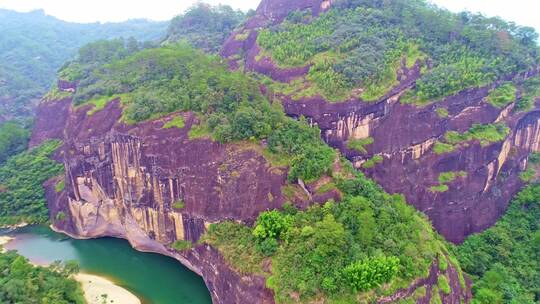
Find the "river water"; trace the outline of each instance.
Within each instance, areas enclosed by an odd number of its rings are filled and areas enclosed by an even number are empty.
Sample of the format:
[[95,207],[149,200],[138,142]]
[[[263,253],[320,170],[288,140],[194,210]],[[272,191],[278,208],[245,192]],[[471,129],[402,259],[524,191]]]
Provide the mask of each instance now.
[[45,226],[27,226],[6,234],[16,239],[5,246],[7,250],[16,250],[31,261],[37,264],[48,264],[57,260],[65,261],[74,260],[78,262],[82,272],[106,277],[128,290],[140,298],[144,304],[200,304],[211,303],[211,298],[202,278],[172,258],[156,254],[139,252],[133,249],[127,241],[113,238],[105,238],[89,240],[76,240],[55,232]]

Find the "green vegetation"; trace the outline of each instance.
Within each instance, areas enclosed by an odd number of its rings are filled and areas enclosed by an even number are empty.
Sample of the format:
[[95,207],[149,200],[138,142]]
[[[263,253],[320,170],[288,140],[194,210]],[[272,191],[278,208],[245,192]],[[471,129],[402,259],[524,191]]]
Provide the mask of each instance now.
[[429,58],[434,66],[429,70],[423,69],[424,73],[414,89],[405,96],[404,101],[423,104],[470,88],[488,84],[509,74],[528,69],[538,61],[536,40],[538,35],[532,28],[520,27],[497,18],[487,18],[480,15],[468,13],[455,14],[443,9],[439,9],[420,0],[375,1],[371,0],[342,0],[336,2],[330,11],[314,19],[307,11],[295,11],[281,24],[261,30],[257,43],[263,48],[261,56],[269,56],[279,65],[283,67],[311,65],[309,76],[294,83],[295,89],[297,95],[310,96],[319,94],[331,101],[342,101],[354,95],[354,88],[361,88],[360,97],[366,101],[377,100],[397,84],[397,72],[401,69],[402,59],[405,59],[405,65],[410,68],[418,61],[422,62]]
[[189,241],[185,240],[178,240],[171,244],[171,247],[177,251],[183,251],[192,248],[193,244]]
[[437,285],[438,287],[443,293],[447,295],[450,294],[451,290],[447,277],[444,275],[440,275],[438,278],[438,283]]
[[185,122],[183,116],[177,116],[171,120],[164,125],[163,128],[165,129],[169,129],[174,127],[177,128],[181,129],[185,127]]
[[535,102],[540,96],[540,76],[536,76],[528,79],[523,83],[522,96],[517,102],[514,109],[516,111],[528,111],[533,108]]
[[443,304],[441,298],[438,286],[433,286],[432,289],[431,295],[430,304]]
[[0,40],[0,96],[9,98],[0,102],[0,117],[11,119],[22,119],[29,118],[33,113],[33,107],[38,103],[39,99],[49,88],[55,78],[57,70],[61,67],[64,62],[76,55],[77,49],[86,43],[100,39],[126,38],[131,37],[143,41],[157,39],[165,34],[167,23],[163,22],[152,22],[144,20],[133,20],[121,23],[88,24],[68,23],[47,15],[42,11],[35,11],[27,13],[21,13],[5,10],[0,10],[0,26],[2,33]]
[[250,33],[249,31],[245,31],[245,32],[237,34],[235,37],[235,40],[240,41],[246,41],[249,37]]
[[364,261],[357,261],[345,267],[344,272],[345,279],[354,292],[362,291],[366,291],[380,286],[380,284],[390,282],[398,272],[400,261],[395,257],[389,257],[382,256],[371,259],[367,259]]
[[[260,93],[257,83],[239,72],[229,72],[226,65],[216,57],[207,55],[184,44],[144,50],[130,54],[129,50],[123,45],[113,41],[101,47],[101,52],[89,46],[96,54],[88,56],[81,51],[79,59],[66,67],[60,74],[75,75],[80,84],[74,98],[75,104],[83,104],[91,100],[103,98],[110,99],[117,94],[123,94],[122,101],[125,107],[124,119],[129,122],[137,122],[160,117],[172,112],[181,111],[192,111],[205,115],[206,122],[216,139],[222,142],[255,138],[265,138],[271,133],[274,127],[285,119],[283,113],[273,109]],[[103,65],[85,64],[88,60],[95,57],[114,58]],[[74,74],[72,70],[82,70]]]
[[257,242],[251,228],[242,225],[235,222],[222,222],[224,223],[210,225],[207,233],[201,238],[200,242],[205,242],[211,244],[223,254],[229,264],[236,270],[243,274],[264,274],[262,263],[265,257],[257,247]]
[[4,164],[0,166],[0,184],[2,191],[0,191],[0,225],[9,225],[21,222],[34,223],[42,223],[48,221],[48,210],[46,204],[44,191],[42,184],[51,177],[57,176],[63,172],[63,166],[49,158],[59,146],[59,142],[51,141],[29,151],[21,153],[12,157]]
[[[304,119],[296,121],[286,117],[281,109],[271,106],[260,92],[258,84],[254,80],[239,72],[230,72],[227,67],[219,58],[207,55],[184,44],[144,50],[131,53],[121,41],[96,42],[80,51],[79,59],[66,66],[60,73],[65,78],[79,81],[80,85],[74,99],[75,104],[87,104],[97,100],[110,100],[115,96],[120,96],[124,107],[124,119],[128,122],[136,122],[161,117],[170,113],[180,111],[192,111],[198,114],[200,124],[192,127],[189,133],[190,139],[209,138],[222,142],[249,140],[268,139],[269,150],[278,158],[285,159],[290,167],[289,178],[292,182],[298,179],[314,181],[330,169],[335,159],[335,151],[323,143],[316,128],[311,128]],[[179,127],[183,125],[179,118],[166,125]],[[98,58],[101,64],[90,63],[93,58]]]
[[[323,295],[332,303],[352,303],[359,292],[365,293],[362,297],[370,298],[391,293],[410,284],[415,278],[427,276],[431,263],[446,250],[443,242],[439,241],[425,217],[406,204],[403,197],[384,193],[378,185],[358,172],[356,177],[351,179],[335,177],[334,182],[345,197],[341,203],[328,202],[323,205],[315,205],[301,211],[289,205],[282,211],[272,210],[261,214],[254,227],[248,227],[235,222],[226,222],[212,225],[203,240],[219,250],[229,264],[242,273],[256,273],[267,277],[267,286],[274,290],[277,303],[293,303],[291,296],[297,295],[301,302],[308,302]],[[272,259],[271,273],[264,271],[263,260],[267,256]]]
[[63,264],[57,262],[48,267],[32,266],[27,259],[12,251],[4,253],[0,253],[0,288],[0,303],[33,303],[76,304],[82,304],[86,303],[83,296],[83,292],[79,283],[70,277],[79,271],[77,264],[70,262]]
[[43,98],[46,101],[61,100],[65,98],[71,97],[73,96],[73,92],[71,92],[61,91],[57,86],[53,86],[50,90]]
[[65,188],[65,183],[64,179],[60,180],[55,186],[55,192],[59,193],[63,191]]
[[463,178],[467,176],[467,173],[464,171],[460,171],[458,172],[444,172],[439,175],[438,180],[440,184],[445,184],[453,182],[456,178],[460,177]]
[[192,125],[192,126],[188,134],[189,139],[192,140],[207,138],[211,138],[212,136],[211,132],[207,124],[203,123],[204,124],[196,125]]
[[529,163],[533,165],[540,165],[540,152],[533,152],[529,155],[528,159]]
[[517,88],[511,83],[507,82],[502,85],[491,91],[488,97],[489,103],[498,108],[502,108],[513,102],[516,98]]
[[367,153],[366,146],[370,145],[374,143],[374,139],[371,137],[366,137],[368,138],[360,139],[352,139],[347,142],[347,148],[362,153]]
[[438,155],[453,152],[461,145],[465,145],[471,141],[479,141],[482,146],[486,146],[492,143],[503,141],[507,137],[510,132],[510,129],[502,123],[498,123],[494,124],[474,124],[468,131],[461,133],[454,131],[449,131],[445,134],[444,139],[445,142],[437,141],[432,150]]
[[[302,21],[307,19],[294,17],[302,12],[297,12],[290,16],[288,20],[275,29],[268,29],[261,31],[258,41],[267,53],[282,66],[297,66],[313,63],[306,79],[308,83],[303,90],[302,95],[310,95],[319,94],[331,101],[340,101],[349,97],[353,88],[360,85],[365,88],[361,95],[363,99],[369,101],[376,100],[384,95],[391,87],[397,83],[396,73],[400,66],[401,58],[406,58],[407,63],[416,62],[422,55],[414,43],[405,41],[402,34],[398,29],[389,26],[390,20],[384,19],[379,11],[359,7],[359,8],[343,11],[333,10],[306,24]],[[375,18],[380,24],[372,22]]]
[[55,218],[56,218],[56,221],[62,221],[66,219],[66,215],[63,211],[59,211],[61,212],[58,212]]
[[510,133],[510,129],[502,123],[495,124],[488,124],[484,125],[480,124],[475,124],[466,132],[461,134],[454,131],[450,131],[446,133],[445,138],[447,142],[454,145],[464,143],[470,141],[478,141],[484,146],[488,145],[492,143],[503,141],[508,135]]
[[0,165],[2,165],[8,158],[25,150],[27,146],[30,135],[29,129],[22,127],[19,123],[13,122],[6,122],[0,125]]
[[455,146],[453,145],[444,143],[437,141],[434,146],[433,151],[438,155],[439,155],[452,152],[455,150]]
[[531,182],[535,179],[536,175],[536,171],[534,168],[530,167],[528,167],[525,171],[521,172],[519,176],[522,181],[527,183]]
[[448,185],[442,184],[443,185],[439,185],[430,187],[430,191],[436,193],[442,193],[448,191],[449,189]]
[[329,192],[333,190],[336,190],[337,188],[336,184],[334,182],[330,182],[330,183],[325,184],[318,188],[316,191],[317,194],[323,194]]
[[449,113],[447,109],[445,108],[437,108],[436,111],[437,115],[438,113],[439,118],[447,118],[449,115]]
[[[195,47],[211,53],[217,53],[220,49],[225,41],[230,35],[236,27],[240,25],[247,17],[245,13],[240,10],[233,10],[229,5],[223,5],[213,6],[203,3],[197,3],[191,7],[183,14],[176,17],[171,20],[167,33],[166,43],[174,43],[180,41],[187,41]],[[248,39],[246,34],[245,39]]]
[[[413,299],[416,300],[420,299],[426,296],[427,290],[425,286],[420,286],[422,287],[417,288],[414,293],[413,295]],[[415,303],[417,302],[412,302]]]
[[176,209],[184,209],[185,207],[185,202],[183,200],[179,200],[177,201],[173,204],[173,208]]
[[440,193],[445,192],[449,190],[449,188],[448,184],[452,182],[458,178],[464,178],[468,175],[465,171],[453,172],[449,171],[451,172],[446,172],[440,173],[438,178],[439,184],[440,185],[430,187],[430,191],[436,193]]
[[536,182],[536,181],[540,167],[540,153],[534,152],[529,155],[528,160],[527,168],[522,172],[520,174],[520,178],[523,182],[527,183]]
[[540,276],[540,236],[538,219],[540,218],[540,185],[530,185],[520,192],[514,199],[507,212],[495,226],[481,233],[471,236],[461,245],[453,248],[463,268],[474,280],[473,291],[475,299],[474,303],[480,304],[497,303],[515,303],[532,304],[540,298],[539,280]]
[[439,270],[443,272],[447,270],[448,266],[448,262],[445,256],[440,256],[439,259]]
[[377,164],[383,162],[384,159],[383,158],[381,155],[375,155],[370,159],[363,163],[362,166],[363,168],[368,169],[372,168]]
[[329,172],[336,157],[336,152],[321,141],[318,129],[309,127],[307,123],[303,118],[298,121],[292,120],[286,121],[281,127],[273,132],[268,139],[268,145],[269,151],[286,159],[291,159],[291,167],[289,173],[289,180],[292,181],[299,179],[306,181],[314,181],[323,174]]

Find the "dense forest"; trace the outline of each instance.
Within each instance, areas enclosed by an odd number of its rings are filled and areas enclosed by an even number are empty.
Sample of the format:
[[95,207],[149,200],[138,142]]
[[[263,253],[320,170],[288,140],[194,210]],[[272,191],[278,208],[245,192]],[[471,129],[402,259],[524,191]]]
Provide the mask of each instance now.
[[142,20],[133,20],[121,23],[89,24],[81,24],[65,22],[47,15],[42,11],[35,11],[28,13],[20,13],[7,10],[0,10],[0,75],[0,122],[6,119],[31,117],[33,107],[42,94],[46,92],[56,77],[56,73],[65,61],[75,56],[78,48],[86,43],[100,39],[107,39],[123,37],[127,40],[130,36],[141,41],[161,39],[165,35],[167,23]]
[[263,49],[262,56],[269,56],[281,66],[300,66],[310,64],[311,68],[305,80],[309,85],[299,81],[294,84],[297,97],[320,94],[332,101],[339,101],[353,96],[352,90],[359,87],[363,89],[359,97],[366,101],[377,100],[397,84],[396,73],[401,69],[404,61],[407,68],[411,68],[418,60],[423,63],[422,75],[416,86],[402,101],[422,104],[448,96],[468,88],[485,85],[538,64],[539,47],[536,43],[538,35],[533,28],[521,27],[498,18],[488,18],[478,14],[466,13],[455,14],[428,4],[421,0],[380,1],[376,0],[339,0],[328,13],[313,20],[309,11],[298,11],[290,15],[283,23],[261,31],[257,41]]
[[203,3],[197,3],[182,14],[172,19],[168,28],[167,35],[165,43],[172,43],[182,41],[187,41],[195,47],[211,53],[217,53],[220,49],[224,41],[229,37],[233,30],[241,24],[252,12],[247,14],[239,10],[233,10],[229,5],[223,5],[213,6]]
[[79,283],[69,277],[78,272],[78,266],[70,262],[64,264],[58,263],[54,263],[47,267],[34,266],[25,258],[16,254],[14,251],[4,253],[0,253],[0,296],[0,303],[36,303],[43,304],[82,304],[86,303],[83,296],[83,292]]
[[51,141],[33,149],[18,154],[11,157],[3,164],[0,163],[0,226],[16,224],[23,222],[30,223],[46,223],[49,219],[48,209],[46,203],[44,190],[42,184],[50,178],[59,175],[63,173],[63,167],[64,166],[49,158],[59,146],[58,142]]
[[479,234],[471,236],[461,245],[454,249],[462,267],[474,279],[474,291],[475,299],[473,303],[483,304],[496,303],[506,303],[535,304],[540,300],[540,184],[535,184],[527,187],[516,196],[505,216],[493,227]]
[[[458,267],[456,261],[448,254],[445,243],[438,238],[425,217],[407,204],[402,196],[387,194],[375,183],[345,164],[348,172],[334,172],[333,184],[346,195],[340,203],[331,202],[321,205],[314,205],[305,210],[299,210],[287,204],[283,211],[270,211],[262,213],[253,227],[233,222],[228,222],[212,225],[203,240],[213,245],[221,251],[229,264],[242,273],[257,273],[267,277],[267,286],[274,290],[278,303],[292,303],[291,295],[297,294],[301,303],[307,303],[323,295],[332,303],[357,303],[358,293],[368,303],[383,295],[391,295],[399,289],[409,286],[416,278],[428,276],[430,265],[439,257],[441,265]],[[266,257],[271,257],[272,274],[264,270],[263,262]],[[417,300],[422,294],[414,294],[408,301]],[[449,280],[442,274],[443,280]],[[461,273],[460,280],[464,283]]]

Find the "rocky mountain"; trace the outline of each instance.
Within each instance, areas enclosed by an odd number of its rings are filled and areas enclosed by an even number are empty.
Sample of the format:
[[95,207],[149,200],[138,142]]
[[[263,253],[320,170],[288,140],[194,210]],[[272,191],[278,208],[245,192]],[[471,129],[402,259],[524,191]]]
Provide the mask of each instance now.
[[[470,14],[452,14],[418,1],[352,1],[308,0],[301,1],[263,0],[254,15],[225,41],[219,59],[181,44],[131,51],[124,46],[106,43],[90,57],[82,56],[62,69],[58,86],[41,102],[30,145],[36,147],[54,138],[64,142],[53,158],[64,164],[65,174],[45,183],[51,221],[56,229],[78,238],[112,236],[127,239],[137,249],[172,256],[203,277],[215,303],[471,303],[471,284],[449,246],[433,231],[429,222],[448,240],[456,243],[494,224],[505,211],[512,196],[537,176],[528,156],[538,150],[538,53],[535,32],[498,20]],[[413,210],[406,201],[430,217]]]
[[[410,58],[398,56],[396,69],[389,83],[378,96],[347,96],[341,99],[310,92],[303,88],[296,88],[298,81],[311,88],[320,84],[312,76],[317,64],[316,56],[331,52],[327,46],[313,52],[312,61],[306,60],[306,65],[295,67],[283,66],[273,60],[273,51],[261,46],[261,27],[271,27],[270,33],[289,33],[293,38],[294,30],[302,26],[278,25],[293,12],[308,12],[307,19],[313,18],[337,5],[345,5],[340,1],[297,1],[293,4],[281,1],[263,1],[255,17],[237,32],[250,37],[240,42],[233,34],[222,50],[223,56],[232,59],[232,66],[240,66],[271,79],[267,88],[282,101],[287,114],[294,117],[304,116],[320,127],[323,139],[332,146],[337,148],[360,169],[372,177],[391,193],[403,193],[414,206],[428,215],[439,232],[452,242],[460,242],[469,234],[481,231],[490,226],[504,213],[510,199],[524,184],[518,175],[527,168],[527,157],[532,152],[538,151],[538,121],[540,114],[537,110],[539,68],[533,63],[496,76],[489,80],[481,81],[476,85],[468,85],[465,79],[456,79],[457,88],[428,100],[413,102],[405,98],[412,91],[418,91],[418,83],[426,84],[441,69],[457,68],[457,63],[435,58],[440,50]],[[459,35],[471,35],[463,29],[469,21],[472,25],[500,24],[501,20],[473,20],[482,17],[463,15],[456,21],[450,19],[447,12],[434,12],[432,17],[439,14],[457,23],[439,31],[454,39],[451,43],[467,45],[467,52],[474,53],[474,37],[463,37],[463,42],[459,41]],[[402,1],[387,7],[379,1],[363,1],[383,13],[388,13],[402,5],[414,14],[424,14],[413,7],[423,1]],[[494,36],[479,46],[487,48],[487,43],[498,44],[511,29],[500,28],[488,34]],[[502,104],[494,103],[491,98],[506,86],[510,86],[510,95]],[[317,34],[305,40],[317,42],[333,34]],[[363,149],[355,149],[353,144],[368,140]],[[437,64],[431,74],[424,69]],[[279,86],[290,85],[291,94]],[[537,48],[533,47],[531,57],[537,56]],[[531,104],[524,110],[520,109],[525,102]],[[488,138],[491,131],[501,135]],[[456,177],[458,172],[464,172],[463,177]],[[435,47],[426,45],[426,52]],[[476,56],[469,54],[456,57]],[[494,52],[494,56],[505,56]],[[451,179],[444,181],[446,175]]]

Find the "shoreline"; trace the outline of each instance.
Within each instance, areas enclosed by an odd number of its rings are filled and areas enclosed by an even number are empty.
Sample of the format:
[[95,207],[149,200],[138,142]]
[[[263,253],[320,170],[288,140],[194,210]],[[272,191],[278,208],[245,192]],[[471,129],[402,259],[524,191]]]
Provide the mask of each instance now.
[[6,250],[3,246],[15,239],[14,238],[7,236],[0,236],[0,246],[2,246],[1,253],[7,252],[6,251]]
[[[136,304],[142,304],[141,300],[136,295],[124,288],[114,283],[114,282],[107,278],[97,275],[81,272],[74,275],[72,278],[81,284],[85,299],[88,304],[103,304],[105,299],[107,303]],[[3,246],[15,240],[15,237],[5,236],[0,236],[0,244],[3,253],[7,250]],[[31,264],[35,266],[48,266],[44,265],[30,261]]]
[[100,304],[105,302],[110,303],[135,304],[142,304],[141,300],[131,292],[118,285],[106,278],[99,276],[80,272],[72,277],[81,284],[87,304]]

